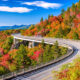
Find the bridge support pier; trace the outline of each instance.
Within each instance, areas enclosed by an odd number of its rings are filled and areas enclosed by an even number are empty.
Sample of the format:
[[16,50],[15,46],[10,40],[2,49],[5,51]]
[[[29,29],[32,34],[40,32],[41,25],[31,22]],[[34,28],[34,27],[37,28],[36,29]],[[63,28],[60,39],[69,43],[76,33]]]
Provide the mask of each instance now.
[[34,49],[35,43],[35,42],[32,42],[32,46]]
[[20,41],[18,39],[14,38],[13,43],[14,44],[16,44]]
[[[36,43],[33,41],[29,41],[28,46],[28,48],[34,48],[34,47]],[[14,45],[18,43],[19,41],[19,39],[14,38],[13,43]]]
[[30,48],[34,48],[35,44],[35,42],[29,42],[28,47]]
[[14,37],[13,44],[16,44],[16,39]]

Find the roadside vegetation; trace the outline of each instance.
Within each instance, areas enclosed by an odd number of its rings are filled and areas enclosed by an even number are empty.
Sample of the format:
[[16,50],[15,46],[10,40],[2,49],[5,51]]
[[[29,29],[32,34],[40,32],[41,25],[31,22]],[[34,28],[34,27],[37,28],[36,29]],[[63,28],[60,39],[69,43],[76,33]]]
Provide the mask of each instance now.
[[[56,80],[80,80],[80,57],[79,57],[76,59],[71,63],[66,64],[62,66],[63,67],[59,70],[61,71],[55,71],[54,70],[53,75],[56,73],[55,77],[56,75]],[[54,74],[54,72],[55,72],[55,73]]]
[[[25,68],[29,68],[31,66],[36,66],[36,65],[48,62],[52,60],[54,60],[66,54],[67,53],[67,49],[68,48],[64,47],[59,46],[57,41],[52,45],[48,45],[43,43],[45,42],[43,40],[41,45],[40,43],[37,47],[31,48],[26,47],[28,46],[24,46],[22,43],[18,49],[14,49],[10,50],[10,46],[6,47],[6,45],[9,45],[7,44],[11,45],[12,43],[12,38],[9,37],[6,41],[4,48],[4,51],[9,49],[9,51],[7,52],[3,52],[3,53],[0,58],[0,75],[5,74],[9,72],[13,72],[13,71]],[[8,42],[8,44],[6,43]],[[9,43],[8,41],[9,40]]]
[[[65,55],[67,52],[67,48],[59,46],[58,43],[59,42],[54,42],[56,43],[52,45],[48,45],[44,44],[44,41],[42,41],[42,44],[41,44],[36,47],[32,48],[28,48],[27,46],[21,45],[20,46],[18,49],[12,49],[11,51],[11,47],[13,43],[13,37],[12,39],[11,34],[16,33],[20,33],[25,36],[34,36],[32,35],[46,37],[62,38],[69,39],[80,40],[80,0],[79,1],[79,2],[75,4],[71,4],[73,5],[65,11],[63,10],[65,9],[62,9],[61,14],[58,16],[49,15],[47,20],[46,18],[44,21],[43,16],[41,19],[39,23],[34,25],[31,25],[28,29],[20,30],[12,30],[0,31],[0,75],[8,73],[8,72],[12,72],[16,70],[21,69],[26,67],[27,68],[31,66],[35,66],[42,63],[45,63],[60,57],[61,56]],[[73,64],[75,65],[70,64],[71,67],[65,66],[67,70],[63,69],[60,73],[59,71],[59,78],[61,78],[61,80],[78,80],[80,79],[79,75],[80,77],[80,65],[78,61],[78,63],[74,62]],[[64,75],[63,76],[63,77],[60,76]],[[68,76],[65,76],[66,74]],[[65,71],[65,75],[64,74]],[[71,76],[73,77],[70,77]]]

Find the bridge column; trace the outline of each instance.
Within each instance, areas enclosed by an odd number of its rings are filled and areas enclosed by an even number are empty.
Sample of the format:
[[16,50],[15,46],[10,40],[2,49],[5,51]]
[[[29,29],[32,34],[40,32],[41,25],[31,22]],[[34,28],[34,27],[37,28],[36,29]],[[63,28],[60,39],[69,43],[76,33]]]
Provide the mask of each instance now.
[[35,46],[35,42],[29,42],[28,46],[29,48],[33,48]]
[[16,44],[20,41],[19,40],[15,38],[14,37],[13,43]]
[[32,42],[29,42],[28,47],[28,48],[32,48]]
[[35,42],[32,42],[32,48],[34,48],[35,44]]
[[16,44],[16,39],[14,37],[13,44]]

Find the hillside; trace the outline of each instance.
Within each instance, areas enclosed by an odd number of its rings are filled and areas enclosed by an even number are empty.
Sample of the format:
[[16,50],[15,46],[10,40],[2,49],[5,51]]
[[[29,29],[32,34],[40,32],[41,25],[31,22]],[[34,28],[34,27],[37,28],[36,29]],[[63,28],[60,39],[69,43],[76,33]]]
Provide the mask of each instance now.
[[[39,23],[35,25],[31,25],[28,29],[23,29],[28,27],[24,25],[18,26],[16,25],[8,27],[10,26],[6,26],[4,30],[3,26],[2,29],[3,31],[0,31],[0,75],[7,74],[7,73],[16,71],[20,69],[27,68],[28,71],[29,67],[35,67],[36,65],[40,65],[56,59],[66,54],[68,49],[67,47],[63,47],[59,46],[58,42],[56,41],[53,45],[49,45],[44,43],[44,40],[42,40],[42,43],[37,46],[29,48],[28,47],[29,43],[26,43],[26,45],[22,44],[19,44],[24,42],[25,41],[19,40],[20,42],[16,44],[13,43],[13,37],[10,35],[16,33],[20,33],[25,36],[39,36],[48,37],[63,38],[76,39],[74,40],[79,39],[80,39],[80,32],[79,34],[80,30],[80,0],[78,3],[74,4],[72,4],[72,7],[67,9],[67,11],[63,11],[65,10],[63,8],[62,11],[60,15],[58,16],[49,15],[48,18],[48,19],[43,20],[43,18],[42,17]],[[15,45],[19,45],[18,48],[16,48],[14,46],[17,46]],[[8,29],[16,29],[14,30],[6,30]],[[70,71],[72,71],[73,70],[67,69]],[[62,70],[61,73],[65,71],[63,70]],[[75,70],[72,72],[76,72],[76,70]],[[72,69],[74,68],[72,65]],[[78,79],[76,80],[80,80],[80,78]],[[62,73],[61,77],[63,75]],[[66,79],[69,80],[69,78]],[[78,52],[79,48],[77,51]],[[78,71],[80,68],[80,66],[79,68]],[[73,74],[72,77],[74,76]],[[13,47],[14,47],[13,49],[12,47]],[[73,80],[72,78],[71,80]],[[80,60],[79,61],[80,63]],[[80,76],[80,73],[79,74]]]
[[20,29],[25,29],[30,28],[28,27],[32,25],[14,25],[12,26],[0,26],[0,31],[7,30]]
[[74,4],[73,3],[71,8],[67,8],[67,11],[64,11],[64,9],[62,9],[61,14],[58,16],[49,15],[48,18],[48,19],[43,20],[43,19],[42,17],[39,23],[35,25],[30,25],[32,26],[28,28],[30,29],[26,29],[28,30],[22,32],[23,35],[33,36],[31,35],[40,36],[48,37],[63,38],[76,39],[80,39],[80,32],[79,34],[80,30],[80,0],[78,3]]
[[[76,58],[75,60],[74,59],[72,63],[68,63],[64,65],[61,67],[60,71],[53,71],[54,78],[56,76],[57,79],[56,80],[80,80],[80,57]],[[56,74],[55,73],[56,73]],[[55,75],[54,74],[55,74]]]

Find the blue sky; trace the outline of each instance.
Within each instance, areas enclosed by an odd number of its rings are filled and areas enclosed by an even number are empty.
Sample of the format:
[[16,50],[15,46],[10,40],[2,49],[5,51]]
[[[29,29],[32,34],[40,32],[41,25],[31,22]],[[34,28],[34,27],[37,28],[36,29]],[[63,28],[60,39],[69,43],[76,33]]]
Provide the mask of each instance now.
[[62,9],[64,8],[65,10],[73,4],[71,3],[75,3],[79,1],[80,0],[0,0],[0,26],[4,26],[17,25],[22,25],[22,24],[26,25],[31,24],[35,24],[39,22],[42,16],[44,19],[47,19],[48,15],[51,14],[55,15],[56,16],[60,14]]

